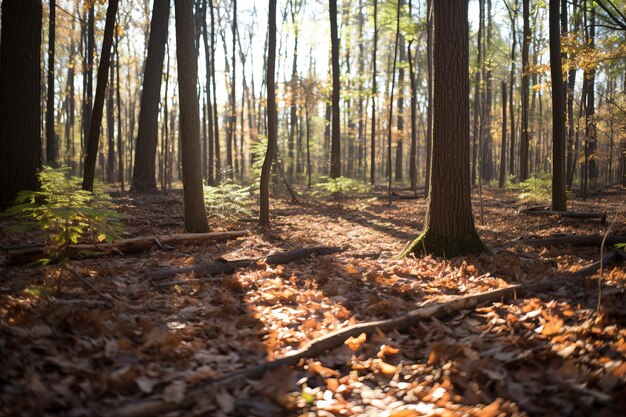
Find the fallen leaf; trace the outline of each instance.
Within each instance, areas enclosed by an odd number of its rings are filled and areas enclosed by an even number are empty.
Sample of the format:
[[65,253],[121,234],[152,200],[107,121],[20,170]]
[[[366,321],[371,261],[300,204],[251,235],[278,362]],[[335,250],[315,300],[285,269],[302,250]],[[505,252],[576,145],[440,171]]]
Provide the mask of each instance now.
[[377,355],[378,358],[384,358],[398,354],[400,350],[391,346],[387,345],[382,345]]
[[542,330],[541,329],[541,334],[548,336],[554,335],[560,332],[564,324],[563,320],[556,316],[551,316],[550,320],[545,323]]
[[140,376],[135,379],[135,382],[142,392],[148,394],[152,393],[154,388],[158,383],[159,381],[155,379],[146,377],[144,376]]
[[365,333],[361,333],[358,337],[355,338],[351,336],[343,343],[346,345],[353,351],[357,351],[366,340],[367,336]]
[[185,382],[178,380],[172,382],[165,388],[163,392],[162,397],[166,402],[176,404],[180,404],[184,399],[186,391],[187,386]]

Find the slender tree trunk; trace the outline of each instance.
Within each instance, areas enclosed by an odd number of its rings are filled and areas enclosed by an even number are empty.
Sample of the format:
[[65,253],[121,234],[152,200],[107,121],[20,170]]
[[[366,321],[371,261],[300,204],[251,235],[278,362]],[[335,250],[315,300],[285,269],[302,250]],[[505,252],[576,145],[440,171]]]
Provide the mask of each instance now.
[[477,37],[477,50],[476,69],[474,89],[474,113],[472,143],[472,160],[471,183],[475,186],[478,174],[479,152],[479,144],[482,143],[482,130],[481,83],[481,70],[483,67],[483,61],[482,54],[483,48],[482,43],[484,27],[484,0],[479,0],[479,23]]
[[522,0],[523,10],[523,31],[522,54],[522,66],[521,89],[522,112],[521,119],[520,157],[519,170],[519,181],[525,181],[529,176],[528,166],[529,148],[529,57],[529,47],[531,39],[530,24],[530,0]]
[[376,168],[376,115],[377,89],[377,56],[378,36],[377,11],[378,1],[374,0],[373,14],[374,24],[374,39],[372,61],[373,70],[372,75],[372,96],[371,119],[370,166],[370,183],[375,186]]
[[124,178],[124,152],[122,130],[121,102],[120,79],[120,66],[119,43],[119,33],[116,33],[115,52],[116,58],[115,62],[116,74],[116,92],[118,127],[117,149],[118,153],[118,180],[120,184],[120,188],[123,193],[125,191]]
[[[404,82],[405,74],[404,63],[406,59],[406,49],[404,36],[401,32],[399,35],[399,66],[398,73],[397,122],[398,138],[397,142],[395,168],[395,181],[402,181],[403,177],[404,164],[403,159],[404,127]],[[404,5],[404,0],[398,0],[398,11],[397,18],[399,22],[401,18],[400,10]]]
[[501,84],[502,92],[502,129],[501,152],[500,162],[499,181],[499,188],[503,188],[505,184],[506,180],[506,164],[507,156],[506,147],[507,125],[507,87],[506,82],[502,81],[502,86]]
[[[409,69],[410,87],[411,130],[411,141],[409,165],[410,186],[413,191],[417,191],[417,83],[415,71],[415,63],[412,54],[412,49],[413,39],[411,39],[408,44],[407,50],[408,54]],[[409,14],[411,14],[412,8],[412,0],[409,0]]]
[[[588,190],[588,180],[595,184],[598,176],[598,166],[595,154],[598,146],[595,115],[595,86],[596,70],[592,66],[588,71],[585,79],[588,85],[587,92],[587,98],[585,118],[586,124],[585,132],[587,153],[586,174],[588,178],[585,182],[585,194]],[[595,49],[595,9],[592,2],[588,14],[588,38],[587,43],[591,49]]]
[[36,174],[41,165],[41,137],[40,130],[41,110],[40,105],[41,81],[40,55],[42,20],[42,0],[3,0],[1,22],[0,77],[0,209],[13,202],[18,192],[25,189],[36,190],[39,186]]
[[106,106],[107,120],[107,160],[106,179],[108,183],[113,183],[115,176],[115,128],[114,103],[115,81],[115,70],[116,66],[115,59],[115,52],[112,55],[112,61],[109,70],[110,81],[109,82]]
[[55,102],[54,98],[55,92],[54,80],[55,66],[55,45],[56,31],[55,26],[56,4],[56,0],[50,0],[49,5],[49,36],[48,59],[47,88],[46,121],[46,160],[47,164],[53,167],[57,167],[57,162],[59,150],[55,130],[54,120],[55,108]]
[[387,138],[388,158],[387,164],[388,184],[388,204],[391,205],[392,173],[392,122],[395,81],[395,75],[397,63],[398,48],[400,31],[400,19],[401,1],[397,1],[396,28],[394,47],[393,64],[391,72],[391,88],[389,96],[389,113]]
[[268,50],[267,71],[266,78],[267,82],[268,144],[260,178],[260,204],[259,227],[267,230],[270,226],[269,197],[269,187],[272,165],[276,153],[277,137],[277,128],[276,124],[277,120],[275,94],[275,72],[276,50],[276,0],[269,0],[268,29],[269,38],[268,43],[269,47]]
[[[571,65],[568,74],[567,103],[568,134],[567,157],[567,189],[571,191],[573,180],[574,172],[576,164],[576,159],[574,155],[575,141],[576,132],[575,128],[574,109],[574,93],[576,81],[576,75],[577,71],[574,65]],[[580,19],[576,17],[574,27],[574,31],[577,31],[579,27]],[[576,10],[578,4],[578,0],[572,0],[574,10]],[[571,53],[568,59],[573,60],[573,56]],[[567,5],[565,1],[565,6],[565,11]]]
[[103,110],[108,78],[108,71],[110,63],[111,51],[113,40],[113,35],[115,24],[115,18],[118,6],[118,0],[111,0],[108,5],[105,23],[105,27],[103,39],[103,43],[97,75],[97,81],[96,94],[89,129],[89,133],[85,158],[84,174],[82,188],[87,191],[92,191],[94,181],[97,156],[98,152],[100,131],[102,122]]
[[513,10],[508,10],[512,28],[511,53],[511,63],[509,77],[509,102],[510,124],[510,144],[509,173],[511,176],[515,175],[516,135],[515,113],[514,104],[515,71],[516,63],[517,30],[517,17],[519,1],[515,0]]
[[215,156],[215,185],[219,185],[222,177],[221,164],[221,151],[219,135],[219,124],[218,109],[216,89],[215,62],[215,51],[216,47],[215,38],[215,19],[213,1],[208,0],[211,19],[211,57],[212,57],[210,70],[211,74],[213,101],[213,114],[214,134]]
[[199,112],[196,86],[197,82],[197,63],[194,37],[193,0],[175,0],[177,59],[179,74],[186,74],[178,77],[180,100],[180,150],[182,162],[185,230],[191,233],[199,233],[209,231],[203,197],[200,151]]
[[481,160],[482,166],[481,171],[482,177],[487,184],[494,178],[493,159],[493,137],[491,132],[492,126],[492,113],[493,97],[492,74],[493,61],[492,50],[492,33],[493,29],[492,18],[492,4],[491,0],[486,0],[487,8],[487,13],[486,18],[487,22],[486,31],[486,41],[484,45],[485,57],[484,67],[485,73],[485,100],[483,104],[484,112],[484,118],[482,121],[483,137],[483,148],[481,154]]
[[337,23],[337,0],[330,0],[329,6],[331,33],[332,76],[332,120],[331,143],[330,172],[330,177],[334,179],[341,176],[341,153],[340,114],[340,109],[339,104],[340,100],[339,43]]

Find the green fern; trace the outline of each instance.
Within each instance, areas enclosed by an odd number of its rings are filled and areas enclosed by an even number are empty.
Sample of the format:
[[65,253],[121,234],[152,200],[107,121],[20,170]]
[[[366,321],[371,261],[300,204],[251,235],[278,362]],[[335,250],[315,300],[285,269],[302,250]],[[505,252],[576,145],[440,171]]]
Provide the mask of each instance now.
[[81,189],[82,179],[69,175],[69,168],[65,167],[56,169],[45,166],[38,176],[41,187],[40,191],[23,190],[18,195],[17,204],[6,211],[6,215],[16,215],[22,221],[12,229],[17,232],[24,232],[36,229],[45,234],[48,241],[48,248],[51,258],[42,261],[46,263],[53,261],[63,262],[67,260],[69,246],[77,243],[81,240],[89,240],[93,242],[111,241],[115,239],[122,228],[121,220],[123,216],[112,209],[110,197],[103,192],[100,184],[96,183],[93,192],[85,191]]

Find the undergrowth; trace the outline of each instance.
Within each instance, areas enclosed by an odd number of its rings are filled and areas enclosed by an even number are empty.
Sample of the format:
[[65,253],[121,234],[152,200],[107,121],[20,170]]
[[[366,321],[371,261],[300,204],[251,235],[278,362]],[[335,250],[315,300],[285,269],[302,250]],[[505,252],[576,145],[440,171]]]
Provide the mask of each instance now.
[[326,177],[321,177],[322,182],[315,184],[311,193],[312,196],[319,198],[326,198],[330,197],[337,198],[353,197],[364,196],[371,193],[372,189],[369,184],[365,184],[357,180],[345,177],[341,177],[334,179]]
[[237,184],[230,180],[228,180],[215,187],[211,186],[204,186],[204,200],[208,217],[230,218],[244,216],[253,216],[251,208],[256,202],[252,197],[252,192],[255,186],[244,186]]

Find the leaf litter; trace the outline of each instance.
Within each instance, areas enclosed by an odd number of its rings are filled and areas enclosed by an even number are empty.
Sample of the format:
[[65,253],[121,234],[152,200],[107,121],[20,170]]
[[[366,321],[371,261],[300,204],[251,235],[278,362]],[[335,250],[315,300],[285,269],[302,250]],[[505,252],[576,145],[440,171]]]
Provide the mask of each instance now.
[[[295,206],[276,202],[273,233],[209,245],[176,247],[172,250],[73,262],[75,270],[101,292],[117,296],[125,302],[111,305],[79,282],[67,278],[60,291],[55,291],[55,269],[33,266],[1,269],[0,386],[0,415],[96,416],[143,399],[157,398],[175,406],[167,415],[342,416],[477,416],[576,415],[619,416],[626,410],[626,333],[623,309],[624,268],[616,267],[607,272],[604,284],[609,295],[601,315],[594,313],[597,277],[572,279],[570,275],[598,258],[597,248],[529,248],[516,242],[517,238],[538,237],[562,233],[602,233],[600,224],[516,216],[516,208],[495,204],[502,196],[486,191],[485,225],[477,228],[495,254],[447,260],[428,258],[395,259],[395,255],[419,232],[425,203],[401,200],[390,207],[379,201],[363,200],[339,203],[316,202]],[[464,310],[448,318],[424,320],[407,331],[351,336],[342,346],[288,368],[279,368],[230,388],[211,390],[201,399],[188,405],[184,398],[199,383],[280,358],[318,337],[357,323],[399,316],[427,302],[447,301],[459,296],[560,277],[567,281],[558,290]],[[342,246],[345,252],[272,267],[260,262],[226,277],[179,274],[180,283],[167,289],[155,288],[145,274],[159,268],[188,266],[222,257],[229,259],[259,258],[274,252],[313,245]],[[120,202],[120,210],[129,213],[128,233],[137,236],[181,231],[171,212],[180,212],[180,200],[170,197],[152,203],[137,199]],[[616,209],[618,201],[597,198],[586,203],[611,211]],[[222,221],[213,225],[214,231],[246,227]]]

